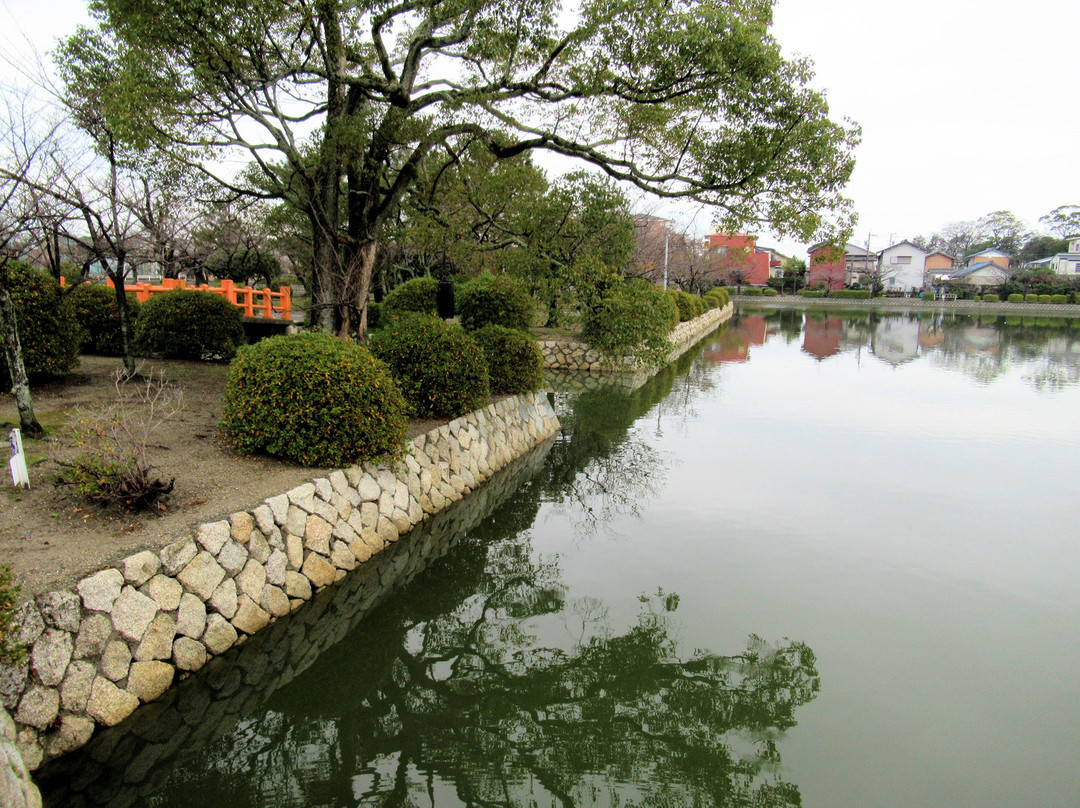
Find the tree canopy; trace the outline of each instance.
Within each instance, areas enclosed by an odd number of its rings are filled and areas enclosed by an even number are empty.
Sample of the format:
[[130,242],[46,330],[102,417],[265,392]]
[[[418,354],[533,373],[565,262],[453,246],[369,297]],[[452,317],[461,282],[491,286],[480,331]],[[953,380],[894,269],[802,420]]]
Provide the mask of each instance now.
[[[311,226],[313,303],[320,326],[344,333],[361,330],[377,243],[431,156],[453,164],[475,142],[499,160],[541,150],[568,157],[648,193],[709,203],[725,230],[763,224],[810,241],[834,236],[851,224],[850,206],[840,193],[852,169],[858,127],[830,121],[824,95],[812,87],[809,61],[785,59],[770,32],[772,1],[589,0],[572,6],[559,0],[404,0],[394,3],[319,0],[283,4],[277,0],[93,0],[98,29],[82,29],[60,49],[71,91],[99,100],[128,144],[167,146],[204,167],[234,193],[281,198],[303,213]],[[260,179],[231,176],[219,167],[238,153],[254,163]]]

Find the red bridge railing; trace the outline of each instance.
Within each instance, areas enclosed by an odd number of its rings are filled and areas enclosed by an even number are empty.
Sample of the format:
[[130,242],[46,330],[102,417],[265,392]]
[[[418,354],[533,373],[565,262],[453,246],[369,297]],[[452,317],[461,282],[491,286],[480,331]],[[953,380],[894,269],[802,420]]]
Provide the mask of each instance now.
[[[125,291],[133,292],[139,301],[144,303],[154,295],[177,289],[191,289],[219,294],[232,304],[242,309],[243,316],[249,318],[282,319],[291,320],[291,288],[283,285],[278,293],[268,289],[255,289],[250,286],[239,287],[232,280],[222,280],[220,286],[212,287],[205,284],[189,287],[185,280],[164,278],[159,286],[143,282],[135,284],[125,284]],[[110,288],[115,288],[110,278],[107,283]]]

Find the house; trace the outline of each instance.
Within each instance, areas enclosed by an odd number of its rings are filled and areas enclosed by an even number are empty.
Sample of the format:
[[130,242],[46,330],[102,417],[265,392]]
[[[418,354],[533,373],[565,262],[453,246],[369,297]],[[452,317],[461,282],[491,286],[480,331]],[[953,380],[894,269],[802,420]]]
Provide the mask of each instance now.
[[714,230],[705,237],[705,246],[710,262],[718,276],[730,285],[747,285],[764,286],[770,276],[770,251],[757,251],[755,236],[736,233],[727,233]]
[[929,283],[931,278],[937,273],[946,273],[955,267],[956,261],[954,257],[946,253],[939,251],[928,254],[925,261],[925,272],[926,282]]
[[754,251],[768,255],[769,266],[769,278],[781,277],[783,274],[783,263],[789,258],[774,249],[766,247],[756,247]]
[[869,251],[856,245],[848,244],[845,250],[845,282],[849,285],[857,284],[861,276],[874,272],[877,266],[877,254]]
[[879,255],[879,262],[882,284],[886,291],[892,290],[908,292],[923,288],[928,253],[908,240],[904,240],[885,249]]
[[1025,268],[1029,269],[1046,268],[1058,275],[1073,276],[1080,275],[1080,235],[1068,237],[1068,252],[1060,253],[1025,264]]
[[927,275],[933,277],[933,283],[938,284],[953,282],[980,287],[998,287],[1011,277],[1011,273],[1006,269],[991,261],[985,261],[977,264],[953,270],[949,272],[933,273],[928,271]]
[[1007,270],[1010,265],[1010,256],[1002,251],[994,248],[990,248],[966,255],[965,262],[968,266],[985,262],[990,261]]
[[810,260],[807,284],[811,286],[824,281],[830,289],[839,289],[857,282],[860,276],[874,270],[877,264],[877,255],[849,242],[841,254],[836,246],[825,244],[814,245],[810,249]]

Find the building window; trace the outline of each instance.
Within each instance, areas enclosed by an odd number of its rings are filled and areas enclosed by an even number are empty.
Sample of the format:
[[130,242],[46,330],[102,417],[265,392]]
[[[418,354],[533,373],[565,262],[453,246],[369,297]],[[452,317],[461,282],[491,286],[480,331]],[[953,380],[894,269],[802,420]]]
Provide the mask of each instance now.
[[890,263],[895,264],[909,265],[911,262],[911,256],[892,256],[890,262]]

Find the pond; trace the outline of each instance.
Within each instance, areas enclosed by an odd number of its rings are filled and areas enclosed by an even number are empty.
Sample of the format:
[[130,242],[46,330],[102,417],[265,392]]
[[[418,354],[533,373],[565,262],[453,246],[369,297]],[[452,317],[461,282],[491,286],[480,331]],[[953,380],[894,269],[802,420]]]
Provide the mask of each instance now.
[[553,394],[565,431],[297,613],[220,659],[77,754],[39,773],[48,805],[255,806],[980,806],[1075,806],[1080,798],[1080,542],[1080,322],[944,315],[745,312],[637,390],[583,378],[579,388]]

